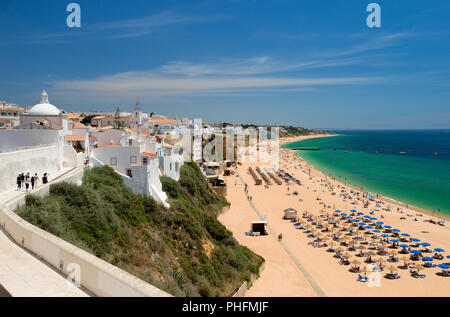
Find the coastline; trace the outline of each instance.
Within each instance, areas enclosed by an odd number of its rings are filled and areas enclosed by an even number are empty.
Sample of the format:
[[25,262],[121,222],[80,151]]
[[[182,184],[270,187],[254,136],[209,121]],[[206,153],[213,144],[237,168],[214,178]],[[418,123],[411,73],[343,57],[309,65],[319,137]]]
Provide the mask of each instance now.
[[[402,208],[421,214],[419,217],[430,216],[438,219],[439,220],[450,221],[450,216],[429,210],[387,197],[375,192],[369,191],[363,187],[359,187],[350,183],[346,183],[329,175],[328,175],[308,161],[300,157],[295,154],[296,151],[292,150],[294,157],[295,157],[317,173],[326,178],[331,178],[342,186],[346,186],[351,188],[354,190],[373,194],[378,199],[386,203],[392,204],[396,207]],[[325,135],[315,135],[305,136],[286,138],[280,138],[280,145],[284,145],[308,139],[315,138],[337,136],[342,134],[327,134]]]

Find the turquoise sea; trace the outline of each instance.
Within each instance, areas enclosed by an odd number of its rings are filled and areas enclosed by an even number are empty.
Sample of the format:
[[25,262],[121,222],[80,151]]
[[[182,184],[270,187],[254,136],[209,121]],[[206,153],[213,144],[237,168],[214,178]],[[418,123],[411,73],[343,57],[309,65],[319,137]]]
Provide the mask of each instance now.
[[288,144],[283,147],[320,147],[318,151],[299,150],[296,154],[323,172],[343,181],[372,192],[412,205],[450,216],[450,130],[402,130],[384,131],[333,131],[344,135],[330,137],[316,138]]

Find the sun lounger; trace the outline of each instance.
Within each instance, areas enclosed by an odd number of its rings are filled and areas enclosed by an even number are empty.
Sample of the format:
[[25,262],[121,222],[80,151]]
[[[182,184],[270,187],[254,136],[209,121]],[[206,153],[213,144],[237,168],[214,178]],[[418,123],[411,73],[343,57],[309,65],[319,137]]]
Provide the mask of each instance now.
[[364,277],[359,274],[358,275],[357,281],[362,282],[368,282],[369,278],[368,277]]
[[385,276],[386,278],[391,279],[398,279],[401,277],[396,273],[387,273]]

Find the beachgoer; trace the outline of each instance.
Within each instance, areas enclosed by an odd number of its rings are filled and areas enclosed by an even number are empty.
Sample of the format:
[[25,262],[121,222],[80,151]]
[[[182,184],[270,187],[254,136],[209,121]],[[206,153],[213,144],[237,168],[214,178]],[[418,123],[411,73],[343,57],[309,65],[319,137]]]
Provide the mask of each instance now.
[[48,182],[47,173],[44,173],[44,176],[42,178],[42,182],[43,184],[47,184]]
[[281,241],[283,237],[282,233],[280,233],[278,237],[278,240]]
[[31,189],[34,189],[35,183],[35,179],[33,175],[31,178]]
[[39,178],[36,172],[34,176],[35,180],[35,185],[36,189],[39,183]]

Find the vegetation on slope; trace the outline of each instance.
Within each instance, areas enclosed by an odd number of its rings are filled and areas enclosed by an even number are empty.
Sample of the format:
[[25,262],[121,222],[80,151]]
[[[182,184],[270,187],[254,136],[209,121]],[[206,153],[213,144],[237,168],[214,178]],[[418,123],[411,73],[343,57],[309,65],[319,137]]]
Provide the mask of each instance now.
[[217,213],[228,204],[225,198],[214,193],[209,187],[195,163],[186,163],[181,170],[181,177],[179,183],[167,177],[162,177],[163,188],[170,198],[171,208],[167,209],[150,197],[136,195],[124,185],[120,176],[107,166],[94,168],[85,172],[81,186],[64,183],[50,185],[50,196],[43,198],[27,195],[26,205],[16,211],[25,220],[119,267],[144,280],[176,296],[229,296],[245,280],[249,280],[251,273],[257,274],[263,259],[237,243],[230,232],[217,221]]

